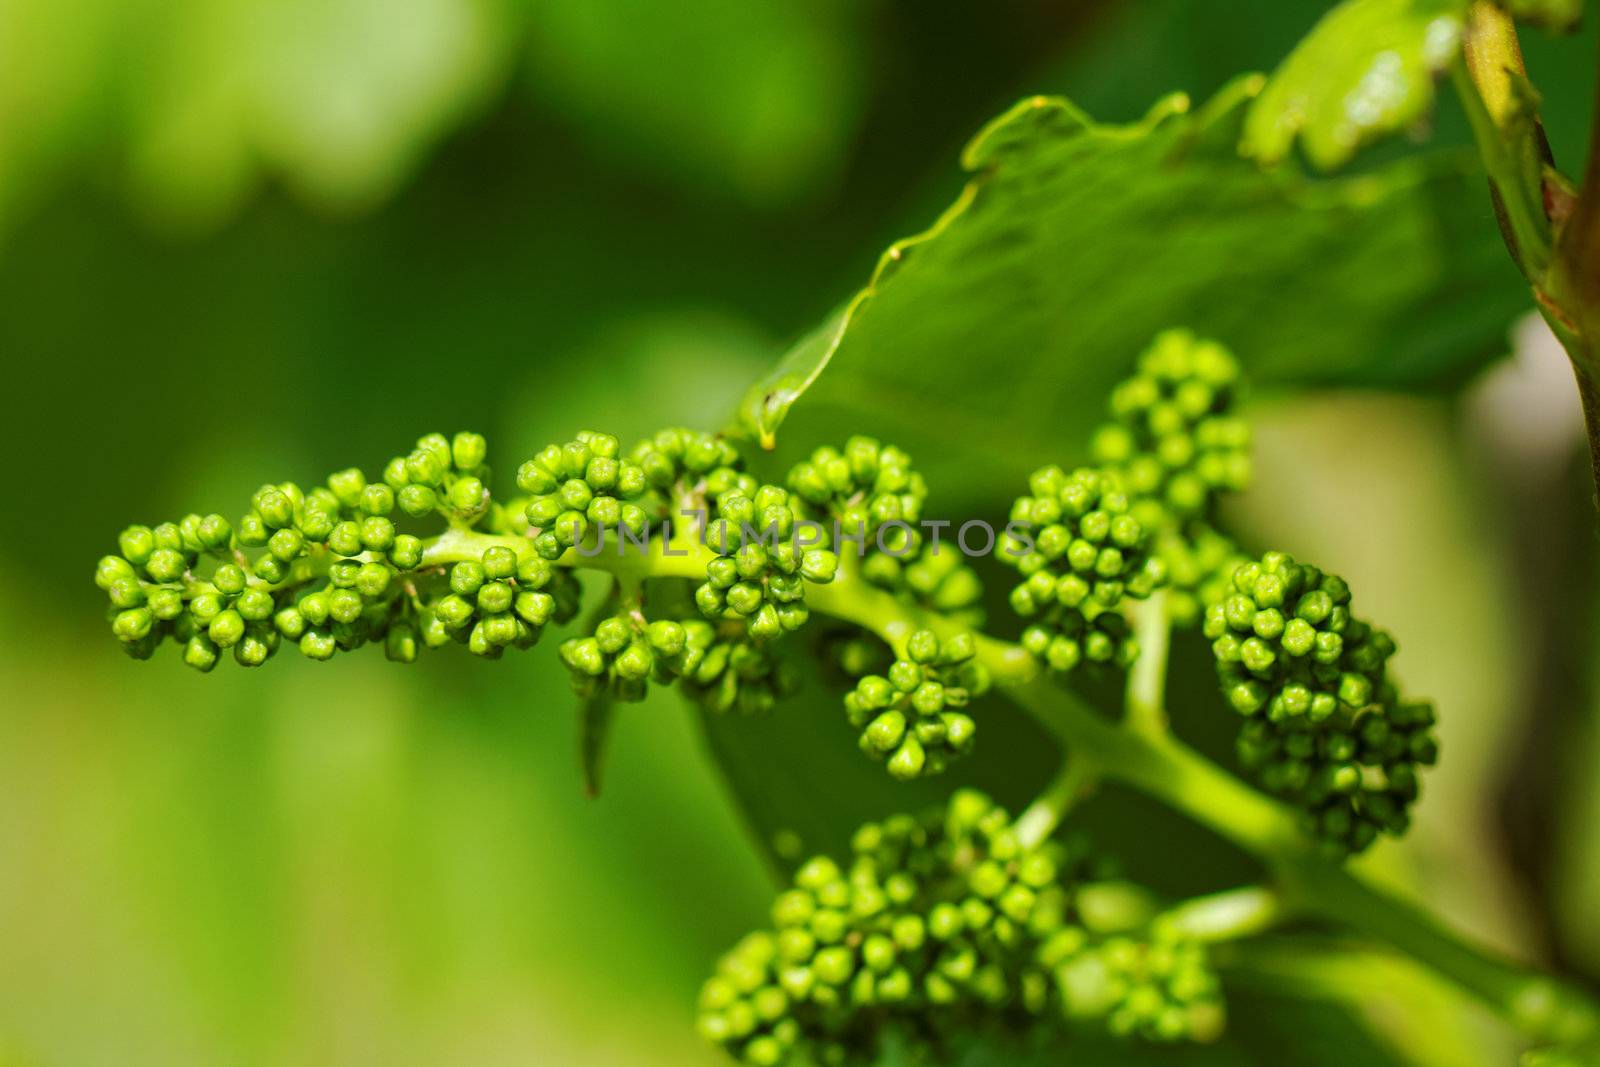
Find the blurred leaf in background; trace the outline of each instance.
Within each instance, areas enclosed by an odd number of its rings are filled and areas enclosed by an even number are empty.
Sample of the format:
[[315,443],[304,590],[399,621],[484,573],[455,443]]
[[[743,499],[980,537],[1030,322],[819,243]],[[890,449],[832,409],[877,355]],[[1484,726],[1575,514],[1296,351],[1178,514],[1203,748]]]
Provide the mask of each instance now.
[[771,0],[740,4],[709,0],[670,5],[596,4],[558,0],[410,0],[398,18],[393,5],[373,0],[280,3],[255,0],[140,0],[63,5],[36,0],[6,0],[0,7],[0,206],[0,226],[46,192],[51,183],[89,161],[125,182],[134,202],[161,223],[211,229],[235,213],[264,180],[281,181],[313,207],[343,211],[369,208],[390,196],[447,134],[484,111],[514,81],[520,81],[588,144],[707,195],[781,204],[836,180],[861,111],[865,84],[863,8],[837,2],[799,8]]
[[737,198],[758,204],[783,204],[836,182],[861,115],[869,72],[862,55],[869,43],[863,30],[874,6],[834,0],[798,5],[778,0],[706,0],[667,4],[610,4],[573,0],[529,0],[528,84],[538,97],[558,107],[580,137],[621,159],[678,179],[697,196]]
[[509,70],[515,36],[511,12],[496,0],[415,0],[398,19],[392,5],[371,0],[271,3],[250,0],[55,4],[31,0],[7,0],[0,8],[0,110],[0,224],[44,194],[50,183],[90,162],[107,174],[124,175],[135,202],[160,220],[183,226],[212,227],[233,214],[264,177],[283,180],[314,204],[345,209],[373,204],[391,194],[427,150],[466,116],[480,111]]

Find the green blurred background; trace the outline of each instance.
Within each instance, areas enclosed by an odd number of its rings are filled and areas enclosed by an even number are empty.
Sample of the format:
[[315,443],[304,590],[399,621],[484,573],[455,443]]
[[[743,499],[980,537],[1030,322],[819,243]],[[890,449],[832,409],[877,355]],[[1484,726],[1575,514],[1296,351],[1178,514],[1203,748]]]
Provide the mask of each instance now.
[[[234,512],[257,483],[380,463],[426,430],[482,429],[501,465],[588,425],[631,436],[674,421],[715,426],[774,357],[862,282],[887,241],[925,225],[959,190],[958,148],[990,116],[1024,94],[1060,91],[1103,119],[1128,120],[1175,87],[1204,96],[1241,69],[1270,69],[1317,15],[1318,4],[1153,2],[1088,4],[685,0],[674,5],[583,0],[0,0],[0,448],[11,483],[0,536],[0,1065],[28,1067],[116,1064],[688,1064],[717,1061],[692,1032],[692,997],[714,956],[763,916],[770,883],[705,750],[697,722],[669,696],[623,712],[601,800],[580,795],[572,703],[555,657],[538,653],[489,664],[443,655],[402,671],[375,654],[197,676],[168,654],[138,665],[116,650],[88,573],[122,526],[198,509]],[[1405,676],[1443,707],[1445,756],[1408,843],[1380,851],[1373,864],[1488,941],[1586,977],[1600,976],[1600,788],[1595,785],[1595,541],[1565,383],[1547,342],[1528,330],[1521,368],[1439,395],[1263,395],[1261,488],[1235,510],[1244,530],[1342,569],[1402,641]],[[1366,994],[1334,1011],[1301,1004],[1320,979],[1292,961],[1234,989],[1240,1035],[1215,1051],[1153,1055],[1162,1062],[1507,1062],[1504,1036],[1451,996],[1378,959],[1357,961]],[[1591,39],[1528,42],[1559,158],[1578,159],[1593,67]],[[1112,834],[1142,810],[1113,796],[1094,817]],[[1446,109],[1434,143],[1460,143],[1463,122]],[[1154,877],[1189,858],[1145,849]],[[1127,1062],[1118,1050],[1089,1045],[1082,1062]]]

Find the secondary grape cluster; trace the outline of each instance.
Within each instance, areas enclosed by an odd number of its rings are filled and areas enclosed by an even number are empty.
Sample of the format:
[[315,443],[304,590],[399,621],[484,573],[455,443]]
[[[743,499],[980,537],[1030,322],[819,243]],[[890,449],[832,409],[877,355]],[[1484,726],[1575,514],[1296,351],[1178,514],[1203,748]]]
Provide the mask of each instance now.
[[512,553],[489,551],[449,572],[425,559],[425,541],[403,527],[430,518],[465,529],[490,510],[484,440],[477,434],[461,433],[452,438],[432,433],[386,465],[381,480],[369,482],[358,469],[343,470],[307,490],[294,483],[268,484],[257,490],[235,526],[218,514],[126,529],[119,538],[119,554],[102,558],[95,575],[113,607],[112,629],[132,656],[144,659],[169,638],[182,646],[185,663],[209,671],[228,653],[241,666],[260,666],[287,640],[312,659],[323,659],[371,643],[382,643],[393,660],[410,661],[421,647],[457,641],[489,657],[511,645],[532,643],[544,622],[567,617],[575,603],[568,577],[545,569],[528,570]]
[[1232,412],[1241,376],[1235,358],[1221,344],[1197,338],[1187,330],[1168,330],[1159,335],[1139,358],[1137,372],[1113,388],[1108,407],[1110,420],[1096,431],[1090,446],[1095,462],[1119,472],[1129,494],[1141,501],[1140,516],[1148,526],[1158,526],[1157,507],[1179,520],[1205,516],[1218,492],[1246,489],[1251,475],[1250,427]]
[[616,544],[645,557],[669,541],[681,556],[698,550],[707,561],[696,595],[664,593],[648,607],[639,583],[607,593],[613,611],[557,650],[579,693],[641,700],[651,682],[673,684],[712,710],[766,711],[794,688],[795,672],[774,641],[805,623],[804,587],[832,580],[838,563],[823,534],[808,545],[795,541],[798,505],[787,491],[749,476],[737,448],[720,436],[667,428],[625,452],[615,436],[589,431],[543,449],[516,469],[517,495],[498,500],[490,493],[486,440],[476,433],[430,434],[387,463],[376,481],[352,467],[307,490],[291,482],[262,486],[236,524],[216,514],[124,530],[116,553],[100,560],[95,578],[109,599],[112,630],[132,656],[146,658],[167,639],[178,642],[189,665],[209,671],[227,655],[243,666],[261,665],[287,641],[315,660],[376,642],[394,661],[411,662],[424,650],[457,643],[488,659],[536,644],[546,625],[571,622],[584,594],[574,574],[575,552],[616,554]]
[[885,761],[889,774],[904,781],[944,770],[950,760],[969,751],[975,735],[976,725],[964,709],[989,687],[988,671],[976,660],[974,635],[964,631],[941,642],[934,632],[922,629],[909,636],[903,658],[896,659],[883,675],[869,674],[861,677],[844,701],[850,724],[860,731],[860,748],[869,755]]
[[1038,469],[1029,479],[1029,495],[1016,499],[1010,514],[1012,525],[1002,542],[998,558],[1017,569],[1024,579],[1010,591],[1009,606],[1027,622],[1020,642],[1053,671],[1067,674],[1084,661],[1125,666],[1137,656],[1137,644],[1120,609],[1125,597],[1147,597],[1163,578],[1161,563],[1150,554],[1150,534],[1131,510],[1131,499],[1116,473],[1084,467],[1069,473],[1054,465]]
[[860,574],[868,583],[906,597],[921,608],[942,613],[971,625],[982,621],[982,584],[959,548],[951,543],[947,523],[926,531],[922,525],[928,493],[927,483],[905,450],[859,434],[848,439],[842,448],[823,446],[791,468],[785,483],[801,502],[801,513],[809,520],[824,525],[836,539],[839,552],[850,551],[859,562]]
[[1309,826],[1333,852],[1361,852],[1383,833],[1402,834],[1419,791],[1419,770],[1437,759],[1432,705],[1403,700],[1388,673],[1388,662],[1396,647],[1391,637],[1351,614],[1349,588],[1343,580],[1277,552],[1238,567],[1225,595],[1206,606],[1204,633],[1211,641],[1224,693],[1231,706],[1247,719],[1237,741],[1240,760],[1265,788],[1292,801],[1304,811]]
[[1074,897],[1091,868],[1083,843],[1024,845],[1005,810],[977,791],[961,790],[942,808],[918,817],[899,815],[858,828],[846,864],[821,856],[804,863],[772,907],[770,928],[746,936],[722,959],[700,993],[700,1032],[747,1064],[774,1067],[797,1053],[816,1063],[873,1062],[889,1030],[932,1053],[956,1035],[998,1027],[1014,1034],[1096,1016],[1115,1032],[1166,1040],[1211,1037],[1221,1022],[1219,990],[1200,947],[1169,932],[1149,937],[1132,931],[1108,937],[1086,926]]
[[1132,500],[1132,512],[1153,536],[1153,551],[1166,567],[1167,610],[1175,625],[1189,627],[1198,624],[1207,595],[1224,583],[1243,556],[1216,527],[1216,506],[1223,493],[1247,489],[1252,473],[1250,425],[1235,413],[1242,383],[1238,361],[1221,345],[1181,329],[1160,333],[1139,358],[1136,373],[1114,387],[1107,406],[1108,419],[1091,437],[1091,452],[1096,463],[1117,473]]

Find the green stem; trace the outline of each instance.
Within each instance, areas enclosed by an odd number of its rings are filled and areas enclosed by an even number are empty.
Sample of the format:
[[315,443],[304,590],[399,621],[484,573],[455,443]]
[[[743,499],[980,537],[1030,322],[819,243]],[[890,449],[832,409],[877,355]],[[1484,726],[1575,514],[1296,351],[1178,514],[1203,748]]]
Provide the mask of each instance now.
[[[1452,80],[1471,123],[1476,143],[1490,181],[1508,250],[1532,289],[1536,305],[1569,356],[1573,366],[1584,414],[1594,483],[1600,491],[1600,85],[1592,113],[1589,152],[1583,184],[1567,206],[1552,214],[1546,211],[1548,149],[1522,84],[1525,71],[1512,16],[1489,0],[1474,0],[1468,15],[1462,58],[1452,69]],[[1559,180],[1552,189],[1565,188]]]
[[1288,912],[1284,899],[1275,889],[1265,886],[1246,886],[1184,901],[1162,913],[1162,920],[1191,938],[1210,943],[1235,940],[1264,932],[1281,922]]
[[1591,465],[1596,487],[1600,491],[1600,83],[1592,109],[1588,154],[1582,182],[1573,201],[1571,211],[1558,236],[1556,254],[1547,288],[1549,308],[1541,307],[1573,363],[1589,437]]
[[[806,604],[811,610],[853,622],[877,634],[893,647],[901,648],[911,633],[918,629],[930,629],[942,639],[971,629],[938,614],[922,611],[906,604],[891,593],[871,586],[855,576],[853,569],[842,564],[839,577],[832,583],[807,588]],[[989,671],[995,684],[1003,687],[1026,683],[1039,674],[1040,664],[1028,652],[1017,645],[974,632],[978,658]]]
[[1301,852],[1310,848],[1291,810],[1270,799],[1171,737],[1154,739],[1122,728],[1045,678],[1009,690],[1007,695],[1051,730],[1066,747],[1093,760],[1104,777],[1135,786],[1187,814],[1266,860],[1288,852]]
[[1166,591],[1162,590],[1136,606],[1136,630],[1139,654],[1128,674],[1125,704],[1125,716],[1129,729],[1155,738],[1168,733],[1168,720],[1164,696],[1171,628]]
[[[1390,896],[1321,855],[1301,831],[1295,812],[1252,788],[1170,736],[1154,738],[1113,723],[1046,678],[1023,649],[988,638],[980,644],[979,654],[1011,699],[1053,732],[1071,754],[1108,780],[1117,780],[1146,792],[1255,855],[1276,878],[1283,905],[1339,921],[1399,948],[1490,1005],[1526,1036],[1538,1040],[1565,1041],[1600,1031],[1600,1013],[1582,992],[1462,941],[1418,908]],[[921,625],[954,630],[956,625],[909,608],[888,595],[848,579],[815,589],[808,599],[814,608],[872,629],[886,638]]]
[[1061,769],[1044,790],[1016,820],[1015,827],[1018,840],[1026,849],[1035,847],[1050,837],[1068,812],[1094,785],[1097,775],[1096,769],[1090,760],[1081,754],[1069,752],[1064,757]]
[[1395,946],[1489,1004],[1526,1035],[1539,1040],[1568,1041],[1600,1030],[1600,1013],[1582,992],[1462,941],[1419,908],[1390,896],[1317,853],[1300,832],[1293,812],[1256,792],[1176,740],[1153,741],[1119,729],[1059,691],[1043,693],[1033,686],[1023,692],[1026,704],[1051,725],[1066,744],[1082,746],[1096,753],[1104,774],[1140,788],[1256,855],[1276,877],[1287,904],[1344,923]]
[[[1588,152],[1582,183],[1577,193],[1571,214],[1562,229],[1558,247],[1558,261],[1572,300],[1600,320],[1600,83],[1596,83],[1596,99],[1592,107]],[[1592,330],[1587,336],[1594,337]]]
[[[669,541],[654,536],[644,548],[625,542],[619,550],[616,544],[608,544],[589,554],[570,547],[554,561],[555,565],[575,569],[590,569],[622,577],[672,577],[703,579],[711,553],[702,545],[685,545],[677,539]],[[480,559],[485,550],[494,546],[508,547],[522,556],[533,552],[532,541],[526,537],[488,534],[468,529],[451,529],[424,543],[422,567]]]
[[1504,225],[1508,248],[1525,277],[1536,286],[1548,263],[1550,254],[1549,225],[1543,214],[1541,188],[1536,184],[1530,189],[1525,168],[1519,166],[1504,136],[1503,127],[1490,112],[1464,58],[1451,66],[1452,83],[1467,115]]

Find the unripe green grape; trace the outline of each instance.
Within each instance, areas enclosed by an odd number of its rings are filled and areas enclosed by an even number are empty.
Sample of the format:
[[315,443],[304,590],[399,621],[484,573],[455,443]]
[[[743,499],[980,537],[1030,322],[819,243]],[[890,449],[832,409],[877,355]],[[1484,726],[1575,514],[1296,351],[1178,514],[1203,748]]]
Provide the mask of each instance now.
[[433,513],[439,505],[438,496],[433,488],[423,485],[405,485],[397,494],[397,503],[401,511],[414,518],[423,518]]
[[446,498],[450,507],[459,513],[477,513],[488,505],[488,491],[477,478],[468,476],[456,481],[450,488]]
[[187,561],[179,551],[166,547],[157,547],[151,554],[145,566],[146,572],[152,580],[159,582],[175,581],[181,578],[187,569]]
[[121,557],[108,555],[101,558],[97,563],[95,581],[100,588],[108,590],[113,583],[139,580],[134,567],[129,561]]
[[348,468],[330,475],[327,481],[328,488],[343,507],[354,508],[358,505],[362,493],[367,487],[367,482],[363,473],[357,468]]
[[474,612],[472,604],[460,595],[453,593],[440,598],[434,605],[434,612],[441,621],[452,630],[460,628],[472,620]]
[[220,656],[217,648],[206,636],[196,634],[187,641],[184,653],[184,663],[204,673],[214,668]]
[[273,619],[274,627],[283,637],[297,641],[306,631],[308,627],[308,621],[297,606],[286,606],[274,614]]
[[358,499],[358,510],[366,516],[387,516],[393,511],[395,504],[395,493],[392,487],[382,483],[377,483],[365,486]]
[[218,614],[223,610],[224,598],[213,592],[203,592],[194,596],[189,603],[189,613],[197,621],[208,624]]
[[275,631],[248,628],[239,641],[232,646],[234,659],[237,664],[243,667],[253,667],[262,665],[277,649],[277,635]]
[[389,548],[388,556],[390,563],[396,568],[403,571],[413,570],[420,566],[423,558],[423,542],[418,538],[409,534],[398,534]]
[[451,440],[451,455],[453,464],[458,471],[474,471],[486,461],[487,445],[484,436],[475,433],[463,431],[457,433]]
[[388,588],[392,577],[392,572],[386,564],[375,562],[363,563],[358,569],[354,581],[354,588],[365,599],[375,599],[383,595]]
[[345,520],[338,523],[330,533],[327,543],[329,548],[336,553],[347,557],[358,555],[363,549],[361,535],[361,525],[353,520]]
[[316,660],[326,660],[332,658],[338,647],[334,636],[328,631],[311,629],[305,632],[300,639],[299,644],[300,651],[309,658]]
[[360,541],[364,549],[376,552],[384,552],[393,544],[395,529],[392,521],[383,516],[369,516],[360,523]]
[[182,613],[185,607],[182,594],[174,589],[156,588],[149,591],[146,600],[146,604],[158,620],[172,620]]
[[142,640],[151,633],[156,621],[154,614],[147,608],[130,608],[117,613],[113,621],[113,631],[119,640],[130,643]]

